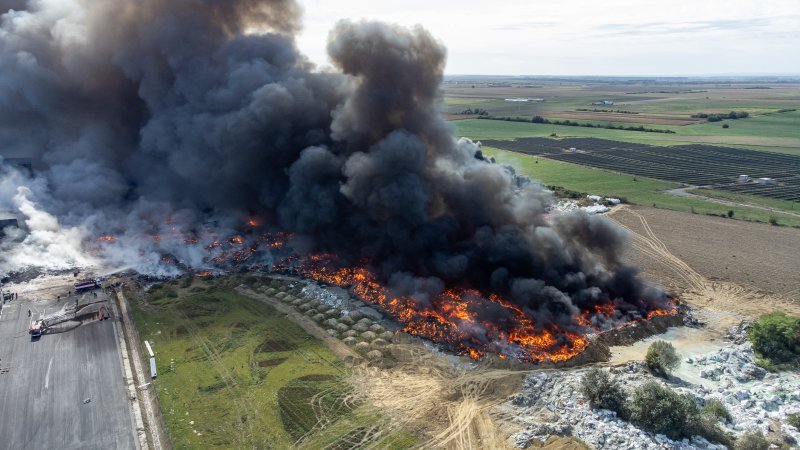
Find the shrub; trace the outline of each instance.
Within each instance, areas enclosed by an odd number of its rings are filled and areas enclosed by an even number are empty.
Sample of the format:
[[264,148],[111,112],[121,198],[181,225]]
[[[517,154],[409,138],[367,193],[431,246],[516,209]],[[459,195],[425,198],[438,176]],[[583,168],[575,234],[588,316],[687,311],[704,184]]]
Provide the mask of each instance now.
[[767,450],[770,446],[769,442],[766,439],[761,432],[753,432],[751,433],[747,433],[741,436],[736,442],[734,446],[734,450]]
[[671,371],[680,365],[680,359],[671,343],[664,341],[657,341],[651,344],[645,357],[645,362],[652,372],[661,376],[665,376]]
[[732,421],[732,416],[727,408],[720,400],[716,399],[711,399],[702,409],[702,415],[713,419],[717,421],[724,420],[728,421]]
[[800,430],[800,413],[795,413],[787,415],[786,423]]
[[769,219],[769,223],[774,226],[777,226],[778,224],[777,218],[774,216],[770,216]]
[[732,210],[728,210],[727,215],[728,218],[732,218],[734,215],[734,211]]
[[678,439],[691,436],[689,425],[691,419],[699,416],[697,406],[693,399],[687,395],[681,395],[671,389],[663,387],[654,381],[650,381],[638,388],[634,393],[633,398],[628,407],[631,422],[650,432],[663,434],[674,439]]
[[616,412],[619,417],[627,417],[625,406],[626,394],[617,381],[606,372],[597,368],[593,368],[586,373],[581,382],[581,392],[587,397],[592,408],[605,409]]
[[729,124],[723,124],[722,127],[723,129],[727,129],[729,128]]
[[757,356],[764,360],[762,365],[769,368],[782,369],[797,366],[800,361],[800,317],[789,316],[781,312],[775,312],[761,317],[751,328],[748,333],[748,337]]
[[710,441],[717,442],[730,447],[733,442],[732,436],[723,431],[717,424],[717,420],[703,414],[692,396],[688,394],[680,394],[651,380],[640,387],[635,391],[632,401],[627,406],[630,421],[636,425],[650,432],[663,434],[673,439],[688,438],[692,436],[701,436]]

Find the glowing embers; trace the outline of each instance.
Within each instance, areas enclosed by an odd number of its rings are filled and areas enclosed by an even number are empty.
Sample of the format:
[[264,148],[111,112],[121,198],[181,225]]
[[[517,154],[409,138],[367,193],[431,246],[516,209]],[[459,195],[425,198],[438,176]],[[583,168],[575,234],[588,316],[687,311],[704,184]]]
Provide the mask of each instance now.
[[525,362],[554,362],[567,360],[583,352],[590,343],[585,335],[564,330],[552,324],[538,325],[518,307],[496,295],[485,297],[475,290],[452,288],[422,302],[410,297],[392,296],[386,287],[379,283],[377,276],[363,267],[337,267],[333,264],[334,258],[329,255],[314,255],[303,259],[297,271],[310,278],[337,286],[348,287],[363,300],[380,306],[404,325],[405,332],[427,338],[436,342],[445,343],[457,353],[478,359],[489,353],[510,357]]

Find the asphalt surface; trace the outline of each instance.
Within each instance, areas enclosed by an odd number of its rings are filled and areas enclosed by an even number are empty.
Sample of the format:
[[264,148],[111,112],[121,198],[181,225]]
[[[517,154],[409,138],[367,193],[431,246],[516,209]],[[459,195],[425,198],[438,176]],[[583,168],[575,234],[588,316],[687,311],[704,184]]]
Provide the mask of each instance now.
[[126,391],[113,319],[88,323],[66,332],[46,335],[33,341],[27,331],[29,326],[28,308],[32,308],[34,317],[39,313],[51,312],[60,308],[64,302],[35,303],[27,302],[21,294],[19,299],[8,303],[3,307],[0,319],[0,448],[19,449],[136,449],[134,429]]

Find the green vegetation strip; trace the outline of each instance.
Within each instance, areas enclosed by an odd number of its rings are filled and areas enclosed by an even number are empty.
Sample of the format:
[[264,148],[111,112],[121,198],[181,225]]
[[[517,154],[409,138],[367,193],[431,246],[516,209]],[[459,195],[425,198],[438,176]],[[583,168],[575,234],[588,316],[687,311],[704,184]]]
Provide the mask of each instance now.
[[240,295],[231,289],[242,280],[233,278],[223,281],[185,280],[156,287],[141,298],[129,293],[132,313],[142,339],[150,341],[156,353],[159,376],[154,383],[173,447],[177,449],[200,448],[358,448],[366,443],[379,448],[407,448],[415,444],[414,435],[391,427],[388,420],[372,407],[351,399],[352,387],[343,380],[349,373],[340,360],[319,341],[265,303]]

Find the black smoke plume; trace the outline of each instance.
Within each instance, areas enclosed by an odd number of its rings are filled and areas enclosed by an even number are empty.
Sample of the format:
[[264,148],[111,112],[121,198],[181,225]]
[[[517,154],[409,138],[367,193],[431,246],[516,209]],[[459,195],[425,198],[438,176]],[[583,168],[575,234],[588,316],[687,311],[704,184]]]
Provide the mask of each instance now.
[[[23,178],[6,167],[0,187],[0,206],[21,211],[30,235],[21,243],[4,243],[6,267],[41,262],[34,255],[48,255],[48,263],[82,264],[92,259],[73,250],[75,242],[112,232],[119,239],[104,257],[104,264],[131,264],[143,271],[166,271],[158,257],[166,251],[193,268],[204,265],[202,250],[186,248],[175,231],[213,229],[217,234],[236,233],[249,212],[266,217],[272,226],[295,234],[305,250],[335,253],[344,264],[366,263],[396,292],[415,296],[423,308],[427,298],[452,285],[502,294],[538,321],[574,329],[576,316],[598,304],[615,303],[620,310],[646,311],[665,299],[661,292],[647,287],[620,261],[626,237],[606,219],[574,214],[548,220],[544,212],[552,197],[534,183],[526,183],[510,169],[475,158],[480,147],[467,139],[457,140],[451,127],[437,113],[436,102],[446,58],[444,46],[422,28],[403,28],[376,22],[341,22],[331,32],[327,50],[338,72],[318,71],[296,48],[293,35],[300,27],[300,8],[293,0],[143,0],[132,2],[101,0],[0,2],[8,11],[0,17],[0,149],[7,155],[32,155],[44,165],[36,178]],[[482,315],[502,314],[487,303]],[[146,236],[162,235],[156,243]]]

